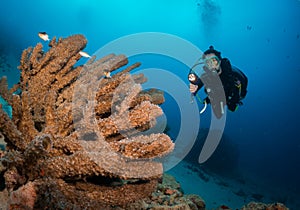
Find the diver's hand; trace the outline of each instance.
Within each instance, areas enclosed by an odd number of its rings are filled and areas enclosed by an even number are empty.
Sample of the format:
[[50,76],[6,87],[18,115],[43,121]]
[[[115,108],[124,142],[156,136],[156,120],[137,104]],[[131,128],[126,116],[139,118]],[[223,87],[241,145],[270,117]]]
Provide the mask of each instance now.
[[195,85],[191,83],[190,84],[189,88],[191,93],[194,94],[195,94],[198,88],[198,85]]

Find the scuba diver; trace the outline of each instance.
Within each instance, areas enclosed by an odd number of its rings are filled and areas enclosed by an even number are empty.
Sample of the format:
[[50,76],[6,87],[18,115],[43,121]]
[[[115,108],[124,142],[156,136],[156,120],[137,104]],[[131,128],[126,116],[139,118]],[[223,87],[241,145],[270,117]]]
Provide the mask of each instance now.
[[[226,104],[229,110],[233,112],[233,111],[237,110],[238,106],[244,104],[240,101],[246,97],[247,91],[248,79],[244,73],[240,71],[237,67],[231,65],[230,61],[226,58],[221,58],[221,52],[215,50],[213,46],[210,46],[209,49],[204,52],[203,55],[197,62],[190,70],[188,77],[190,84],[190,91],[193,98],[196,96],[204,105],[204,108],[200,112],[200,114],[204,112],[207,106],[207,104],[211,104],[213,111],[215,115],[218,119],[222,117],[224,113],[224,108]],[[197,92],[204,86],[207,96],[203,101],[197,96]],[[202,69],[205,71],[199,76],[195,73],[194,68],[199,65],[203,65]]]

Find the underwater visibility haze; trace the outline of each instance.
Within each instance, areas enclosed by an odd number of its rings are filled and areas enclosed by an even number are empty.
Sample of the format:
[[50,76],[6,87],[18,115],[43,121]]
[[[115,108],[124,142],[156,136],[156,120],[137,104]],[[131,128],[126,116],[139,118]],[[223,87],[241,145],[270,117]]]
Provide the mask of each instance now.
[[[46,32],[51,40],[54,36],[64,38],[76,34],[82,34],[87,40],[87,44],[83,51],[91,55],[104,55],[109,53],[124,54],[128,57],[128,63],[141,62],[141,66],[132,72],[145,72],[149,83],[164,92],[165,101],[161,106],[166,122],[165,133],[169,135],[175,144],[190,139],[195,140],[184,160],[168,167],[164,172],[172,174],[180,183],[186,194],[196,193],[207,202],[207,209],[216,208],[223,204],[235,209],[251,201],[270,203],[281,202],[291,209],[300,209],[300,132],[299,128],[300,110],[300,0],[294,0],[230,0],[226,1],[216,0],[139,0],[120,0],[108,1],[86,0],[60,1],[56,0],[48,1],[31,0],[27,1],[11,0],[1,1],[0,26],[0,77],[6,76],[9,88],[20,81],[20,62],[22,51],[41,42],[45,51],[49,50],[48,42],[42,41],[37,32]],[[234,112],[227,111],[222,136],[216,150],[206,162],[200,164],[198,160],[204,141],[212,123],[212,115],[210,105],[201,116],[199,112],[203,105],[195,98],[194,104],[190,106],[189,82],[187,76],[190,68],[211,44],[221,53],[222,57],[228,58],[232,64],[242,70],[248,78],[248,93],[241,106]],[[1,96],[0,101],[5,112],[11,113],[11,108]],[[85,64],[89,58],[81,57],[76,66]],[[230,190],[238,199],[219,195],[226,194]],[[206,183],[207,188],[199,189],[197,182]],[[195,174],[196,179],[188,178],[190,173]],[[152,75],[147,73],[149,69],[156,72]],[[217,184],[207,184],[218,179]],[[151,36],[158,37],[151,43]],[[199,97],[205,97],[205,93],[201,92]],[[142,87],[148,88],[145,82]]]

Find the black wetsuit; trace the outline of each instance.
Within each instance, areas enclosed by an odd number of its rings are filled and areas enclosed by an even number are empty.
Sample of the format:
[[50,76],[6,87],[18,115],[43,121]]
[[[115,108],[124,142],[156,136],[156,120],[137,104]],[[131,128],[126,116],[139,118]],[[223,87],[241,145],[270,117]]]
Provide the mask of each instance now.
[[[218,106],[221,101],[225,100],[224,105],[226,104],[230,111],[235,111],[238,105],[241,104],[240,100],[246,96],[247,90],[246,91],[248,81],[247,77],[237,68],[232,66],[230,62],[227,58],[222,58],[220,66],[221,66],[221,74],[214,74],[208,70],[204,69],[205,73],[203,73],[199,78],[196,74],[196,80],[190,83],[198,86],[197,91],[193,94],[195,94],[205,85],[205,91],[208,95],[206,102],[210,103],[214,106],[214,105]],[[214,110],[217,117],[222,115],[218,111]],[[221,79],[222,86],[219,84]],[[217,77],[220,79],[218,81]],[[239,83],[241,85],[239,88]]]

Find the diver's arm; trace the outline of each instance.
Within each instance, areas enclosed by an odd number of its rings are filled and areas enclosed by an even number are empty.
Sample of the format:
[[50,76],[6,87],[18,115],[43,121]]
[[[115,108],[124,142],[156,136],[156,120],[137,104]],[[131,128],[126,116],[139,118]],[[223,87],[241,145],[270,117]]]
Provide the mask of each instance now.
[[195,96],[197,93],[203,86],[204,85],[200,78],[194,73],[190,73],[188,76],[188,77],[190,84],[190,92]]

